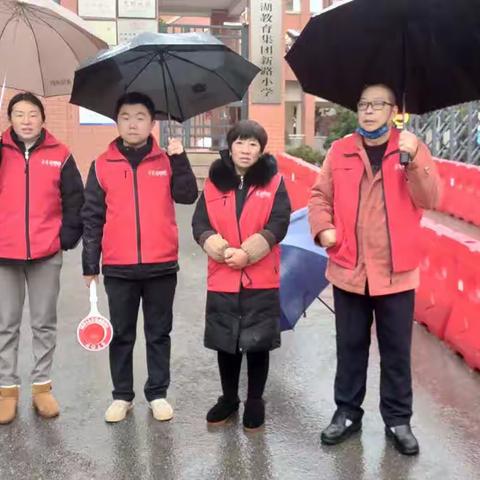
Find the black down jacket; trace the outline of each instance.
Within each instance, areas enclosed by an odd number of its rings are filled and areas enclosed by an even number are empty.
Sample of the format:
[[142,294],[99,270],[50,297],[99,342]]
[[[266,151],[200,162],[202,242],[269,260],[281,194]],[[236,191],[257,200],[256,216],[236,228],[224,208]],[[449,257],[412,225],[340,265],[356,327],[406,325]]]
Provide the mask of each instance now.
[[[278,289],[243,289],[238,293],[207,292],[206,313],[206,322],[204,343],[207,348],[228,353],[266,351],[280,347],[280,329],[279,324],[280,312],[279,293]],[[228,151],[223,151],[219,159],[212,164],[209,174],[210,179],[220,191],[236,190],[237,218],[240,218],[249,186],[262,186],[267,184],[277,171],[276,161],[272,155],[263,155],[248,171],[244,177],[243,189],[239,189],[240,179],[236,173]],[[290,203],[283,179],[274,199],[274,205],[269,219],[261,233],[272,246],[281,241],[287,232],[291,210]],[[216,234],[209,221],[203,193],[197,204],[192,223],[194,237],[201,247],[209,235]]]

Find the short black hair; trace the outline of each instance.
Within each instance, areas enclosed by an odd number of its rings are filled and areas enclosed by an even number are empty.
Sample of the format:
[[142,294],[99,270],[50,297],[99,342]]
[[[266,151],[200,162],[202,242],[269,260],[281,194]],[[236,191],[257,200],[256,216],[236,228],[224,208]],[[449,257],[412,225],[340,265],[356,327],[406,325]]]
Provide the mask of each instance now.
[[123,105],[131,105],[140,104],[146,107],[149,113],[152,120],[156,119],[155,118],[155,107],[154,103],[151,98],[147,95],[139,92],[127,92],[120,97],[117,102],[115,112],[115,119],[117,119],[119,112]]
[[381,87],[387,90],[389,94],[391,103],[393,103],[393,105],[398,106],[396,93],[393,88],[386,84],[382,83],[372,83],[370,84],[366,84],[362,89],[360,96],[361,97],[365,91],[369,88],[374,87]]
[[24,93],[19,93],[12,97],[9,103],[7,108],[7,112],[9,120],[11,119],[11,115],[14,107],[18,102],[24,101],[28,102],[38,107],[41,113],[42,121],[44,122],[46,118],[45,113],[44,107],[40,99],[30,92],[22,92]]
[[233,142],[238,139],[244,140],[252,138],[257,140],[259,143],[261,148],[261,152],[263,152],[266,146],[268,139],[268,135],[265,129],[258,122],[251,120],[243,120],[238,122],[228,131],[227,136],[227,140],[228,148],[231,150]]

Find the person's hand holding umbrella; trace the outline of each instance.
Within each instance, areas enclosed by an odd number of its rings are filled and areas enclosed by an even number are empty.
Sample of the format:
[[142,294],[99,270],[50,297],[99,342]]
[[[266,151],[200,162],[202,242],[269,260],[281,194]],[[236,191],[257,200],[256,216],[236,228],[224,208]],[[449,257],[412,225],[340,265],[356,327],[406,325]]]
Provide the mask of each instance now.
[[408,153],[412,161],[417,153],[419,143],[416,135],[408,131],[404,130],[400,133],[399,144],[399,148],[401,152]]
[[177,138],[169,138],[168,140],[167,153],[169,156],[178,155],[182,154],[184,152],[184,148],[181,139]]

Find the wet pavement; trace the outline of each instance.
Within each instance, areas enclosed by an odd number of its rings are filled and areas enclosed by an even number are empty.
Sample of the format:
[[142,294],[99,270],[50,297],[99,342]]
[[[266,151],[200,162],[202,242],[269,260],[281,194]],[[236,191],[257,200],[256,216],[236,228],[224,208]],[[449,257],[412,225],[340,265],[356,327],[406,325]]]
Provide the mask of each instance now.
[[[30,405],[29,380],[31,339],[27,320],[22,329],[20,365],[23,382],[18,418],[10,425],[0,427],[0,480],[84,480],[91,479],[128,480],[132,479],[245,480],[281,479],[370,480],[461,480],[480,479],[480,374],[471,370],[443,344],[417,324],[414,330],[413,366],[415,412],[412,423],[421,445],[421,454],[415,458],[402,457],[386,442],[378,405],[379,365],[375,340],[372,345],[368,389],[362,433],[335,448],[320,445],[319,432],[329,421],[334,408],[332,389],[335,365],[335,337],[333,317],[319,301],[312,306],[295,331],[283,334],[283,347],[272,353],[271,369],[265,397],[267,404],[266,431],[249,434],[242,432],[241,416],[223,428],[208,429],[204,417],[220,392],[215,353],[202,347],[205,288],[205,257],[190,237],[191,207],[178,207],[181,238],[181,269],[175,305],[174,331],[172,337],[172,384],[168,395],[175,409],[175,418],[167,424],[154,421],[143,397],[143,383],[146,377],[145,354],[141,320],[135,355],[135,381],[137,396],[134,410],[125,422],[115,425],[104,424],[103,414],[110,401],[110,384],[107,352],[89,353],[76,344],[75,331],[78,321],[88,313],[88,293],[80,277],[80,250],[65,255],[59,311],[59,338],[53,375],[55,392],[63,410],[59,418],[47,421],[37,418]],[[100,310],[107,313],[105,296],[101,289]],[[245,391],[245,376],[242,370],[241,399]],[[330,290],[321,295],[331,304]]]

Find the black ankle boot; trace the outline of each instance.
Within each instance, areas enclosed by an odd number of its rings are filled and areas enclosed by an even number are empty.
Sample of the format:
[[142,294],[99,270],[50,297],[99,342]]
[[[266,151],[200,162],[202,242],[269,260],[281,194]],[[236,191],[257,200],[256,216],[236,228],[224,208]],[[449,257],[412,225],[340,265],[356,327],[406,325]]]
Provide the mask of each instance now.
[[263,426],[265,419],[265,407],[263,399],[248,399],[245,403],[244,413],[243,418],[243,423],[245,430],[254,430],[258,429]]
[[226,399],[222,396],[218,398],[217,402],[208,412],[206,418],[207,422],[213,424],[222,424],[226,422],[232,415],[238,411],[240,402],[238,398],[236,400],[232,400]]
[[392,440],[395,447],[401,454],[406,455],[417,455],[419,452],[419,446],[418,442],[411,429],[410,425],[406,424],[394,427],[393,426],[393,431],[390,427],[385,427],[385,432],[388,438]]

